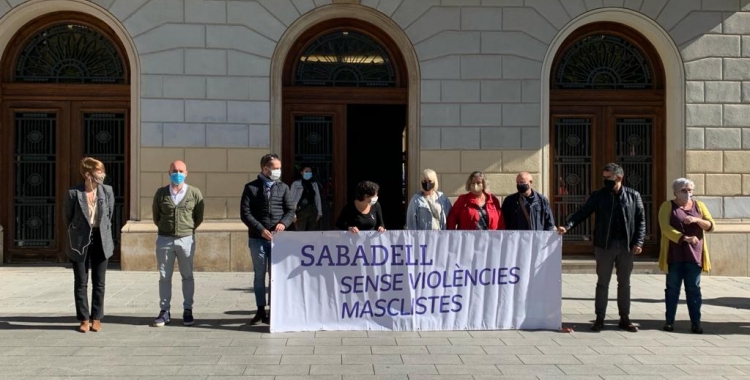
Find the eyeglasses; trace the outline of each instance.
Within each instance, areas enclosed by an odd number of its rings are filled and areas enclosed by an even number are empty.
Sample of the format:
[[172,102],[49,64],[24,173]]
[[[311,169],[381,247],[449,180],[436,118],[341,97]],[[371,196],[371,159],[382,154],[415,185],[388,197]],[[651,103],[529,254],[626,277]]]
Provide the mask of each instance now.
[[682,189],[678,192],[685,193],[693,192],[693,189],[683,189],[685,188]]

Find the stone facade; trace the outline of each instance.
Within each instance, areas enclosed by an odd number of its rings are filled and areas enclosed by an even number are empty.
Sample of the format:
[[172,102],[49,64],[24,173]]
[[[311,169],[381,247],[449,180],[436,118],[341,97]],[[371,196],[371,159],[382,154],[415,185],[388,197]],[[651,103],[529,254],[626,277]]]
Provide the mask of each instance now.
[[[514,174],[523,169],[534,173],[538,189],[548,190],[548,144],[545,117],[549,113],[544,66],[554,56],[553,43],[568,25],[585,15],[604,9],[649,20],[671,40],[683,63],[684,104],[678,101],[686,125],[672,125],[685,140],[662,145],[680,173],[694,180],[700,197],[720,221],[712,249],[718,274],[749,275],[747,222],[750,218],[750,4],[747,0],[377,0],[346,1],[316,0],[93,0],[95,4],[118,20],[136,47],[140,69],[139,120],[134,120],[138,150],[137,185],[131,190],[131,222],[124,228],[123,269],[152,269],[154,227],[149,223],[152,192],[167,181],[166,172],[169,162],[182,158],[189,166],[188,182],[201,188],[206,198],[206,217],[212,220],[199,234],[199,256],[213,257],[197,267],[209,270],[249,270],[249,262],[235,256],[243,253],[244,227],[237,219],[242,185],[257,174],[259,156],[271,151],[281,127],[272,121],[271,61],[286,31],[306,15],[332,7],[347,6],[387,17],[405,32],[419,61],[419,102],[411,105],[419,111],[418,141],[410,141],[409,150],[418,150],[419,168],[431,167],[439,173],[442,189],[453,196],[460,194],[467,174],[476,169],[488,173],[492,191],[502,196],[514,191]],[[0,12],[19,6],[44,6],[42,1],[0,1]],[[683,98],[675,89],[667,88],[667,97]],[[666,66],[667,72],[683,69]]]

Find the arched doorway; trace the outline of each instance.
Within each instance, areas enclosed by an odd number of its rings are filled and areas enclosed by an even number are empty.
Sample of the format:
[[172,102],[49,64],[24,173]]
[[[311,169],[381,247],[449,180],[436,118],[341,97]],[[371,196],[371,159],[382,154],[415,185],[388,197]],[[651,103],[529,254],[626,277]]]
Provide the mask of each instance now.
[[380,183],[379,201],[383,209],[386,228],[402,228],[405,211],[407,160],[407,140],[406,136],[408,95],[407,74],[402,55],[391,38],[377,27],[361,20],[340,18],[324,21],[310,28],[298,38],[286,57],[283,74],[282,158],[284,163],[284,179],[288,184],[297,179],[300,169],[305,166],[311,166],[323,190],[323,218],[321,228],[332,229],[339,212],[345,203],[350,200],[354,186],[361,180],[371,180]]
[[2,57],[2,114],[0,132],[3,153],[0,157],[0,171],[7,180],[0,190],[0,209],[5,227],[6,261],[65,261],[64,249],[67,239],[64,218],[64,200],[69,187],[81,181],[77,165],[82,157],[91,156],[103,161],[107,169],[107,183],[113,187],[116,199],[116,211],[113,225],[116,247],[115,260],[119,259],[119,238],[121,228],[127,217],[129,180],[130,75],[125,50],[113,31],[104,22],[84,14],[73,12],[56,12],[39,17],[25,25],[12,39]]
[[[601,187],[601,168],[608,162],[618,162],[625,169],[625,185],[638,190],[643,197],[647,223],[646,254],[655,254],[658,250],[659,233],[657,219],[658,205],[664,200],[666,160],[665,147],[665,76],[662,62],[651,43],[638,32],[622,24],[610,22],[598,22],[579,28],[564,41],[556,54],[550,77],[550,167],[551,201],[556,220],[562,221],[581,206],[592,191]],[[593,222],[589,221],[567,234],[564,254],[590,254]]]

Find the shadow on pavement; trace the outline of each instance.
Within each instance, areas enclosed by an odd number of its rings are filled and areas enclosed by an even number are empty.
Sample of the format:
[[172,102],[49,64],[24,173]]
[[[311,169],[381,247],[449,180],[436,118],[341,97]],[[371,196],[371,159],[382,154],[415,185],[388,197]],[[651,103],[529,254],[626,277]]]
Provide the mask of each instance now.
[[[0,316],[0,330],[69,330],[74,333],[78,325],[75,316]],[[188,327],[182,326],[182,318],[173,318],[170,324],[165,328],[176,327],[183,329],[197,329],[216,330],[245,331],[251,333],[269,333],[269,326],[261,324],[252,326],[248,324],[250,316],[254,315],[256,311],[230,311],[225,314],[248,316],[247,318],[225,319],[218,319],[214,318],[202,319],[197,314],[195,325]],[[102,323],[106,329],[106,325],[151,326],[155,317],[150,317],[115,315],[105,315]],[[154,327],[154,331],[160,331],[164,329]]]

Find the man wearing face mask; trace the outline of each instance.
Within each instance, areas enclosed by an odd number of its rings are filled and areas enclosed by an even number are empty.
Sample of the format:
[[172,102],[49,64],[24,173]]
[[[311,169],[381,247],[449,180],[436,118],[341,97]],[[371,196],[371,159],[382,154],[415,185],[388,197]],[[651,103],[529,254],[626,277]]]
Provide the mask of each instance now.
[[254,269],[254,281],[253,285],[257,309],[256,314],[250,322],[251,326],[259,322],[268,324],[270,320],[266,311],[266,273],[269,272],[273,234],[282,232],[292,223],[295,215],[295,204],[289,187],[281,181],[281,162],[278,156],[274,154],[267,154],[262,157],[260,162],[261,172],[255,180],[245,185],[241,200],[240,215],[243,222],[248,228],[249,240],[249,247]]
[[554,220],[548,199],[543,195],[532,189],[533,179],[531,174],[527,172],[520,172],[516,179],[516,187],[518,192],[510,195],[505,198],[502,204],[502,214],[505,221],[506,229],[511,230],[546,230],[548,231],[555,230]]
[[160,275],[159,284],[160,306],[160,313],[153,323],[154,327],[163,327],[171,322],[172,277],[176,259],[182,279],[183,307],[183,325],[190,326],[194,324],[194,318],[192,313],[194,289],[193,266],[195,247],[194,232],[203,221],[204,213],[204,204],[202,194],[199,189],[184,182],[188,173],[185,162],[175,161],[170,166],[169,170],[170,184],[157,190],[152,205],[153,220],[158,228],[158,235],[156,243],[156,255],[158,268]]
[[595,296],[595,307],[596,319],[591,329],[598,332],[603,328],[607,305],[608,290],[613,267],[616,268],[618,287],[617,298],[620,320],[618,325],[621,329],[631,332],[638,332],[637,327],[629,320],[630,304],[630,277],[633,267],[634,256],[641,253],[645,237],[646,225],[644,208],[641,196],[637,191],[622,184],[624,173],[623,168],[613,162],[605,165],[602,172],[604,187],[592,193],[585,203],[579,210],[569,217],[565,225],[558,227],[558,232],[562,234],[588,219],[591,214],[596,213],[593,241],[598,277]]

